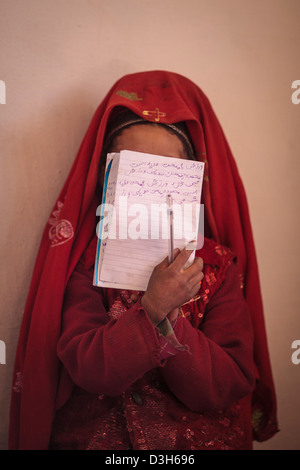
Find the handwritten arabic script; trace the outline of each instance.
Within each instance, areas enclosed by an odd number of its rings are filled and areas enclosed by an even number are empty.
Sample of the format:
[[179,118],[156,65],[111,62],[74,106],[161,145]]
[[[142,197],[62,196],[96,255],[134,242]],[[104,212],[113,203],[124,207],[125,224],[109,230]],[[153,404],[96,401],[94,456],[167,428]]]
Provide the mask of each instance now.
[[[151,160],[143,160],[142,154],[138,154],[135,152],[128,152],[126,155],[126,166],[123,167],[121,159],[120,161],[118,183],[119,190],[117,195],[138,198],[143,198],[143,203],[152,202],[155,196],[155,202],[164,202],[167,194],[171,194],[174,202],[178,204],[199,202],[199,195],[201,191],[202,176],[204,164],[205,163],[187,160],[183,160],[168,162],[168,157],[161,157],[153,155],[149,156]],[[134,154],[140,155],[138,159]]]

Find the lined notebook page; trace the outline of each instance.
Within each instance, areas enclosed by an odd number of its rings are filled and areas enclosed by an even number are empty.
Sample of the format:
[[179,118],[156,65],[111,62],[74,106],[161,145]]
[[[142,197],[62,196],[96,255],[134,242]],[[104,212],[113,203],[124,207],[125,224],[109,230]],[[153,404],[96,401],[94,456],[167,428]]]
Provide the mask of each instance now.
[[109,237],[102,241],[102,258],[99,262],[98,279],[96,284],[100,286],[137,290],[146,290],[149,279],[154,267],[168,256],[168,243],[169,231],[166,198],[169,193],[173,197],[175,246],[181,249],[189,242],[197,238],[202,183],[204,163],[188,160],[139,153],[124,150],[118,154],[110,155],[109,159],[114,160],[107,184],[106,202],[114,203],[114,215],[110,220]]

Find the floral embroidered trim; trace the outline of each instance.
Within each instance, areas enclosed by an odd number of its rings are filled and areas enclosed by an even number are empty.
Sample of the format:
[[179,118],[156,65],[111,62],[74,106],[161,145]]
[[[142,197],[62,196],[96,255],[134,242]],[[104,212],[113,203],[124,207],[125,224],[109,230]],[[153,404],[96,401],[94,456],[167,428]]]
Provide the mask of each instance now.
[[50,217],[49,222],[51,226],[49,230],[49,238],[51,242],[51,247],[58,246],[64,244],[74,237],[74,231],[71,222],[65,219],[59,219],[60,214],[63,206],[63,202],[57,201],[57,210],[52,211],[52,217]]

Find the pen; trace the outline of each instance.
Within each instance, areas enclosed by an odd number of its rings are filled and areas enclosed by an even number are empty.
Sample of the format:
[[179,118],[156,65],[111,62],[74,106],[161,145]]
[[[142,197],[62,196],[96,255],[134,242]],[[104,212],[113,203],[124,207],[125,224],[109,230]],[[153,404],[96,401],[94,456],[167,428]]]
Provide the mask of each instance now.
[[172,197],[169,193],[167,196],[167,210],[169,226],[169,236],[168,240],[169,252],[169,264],[171,264],[174,260],[174,225],[173,202]]

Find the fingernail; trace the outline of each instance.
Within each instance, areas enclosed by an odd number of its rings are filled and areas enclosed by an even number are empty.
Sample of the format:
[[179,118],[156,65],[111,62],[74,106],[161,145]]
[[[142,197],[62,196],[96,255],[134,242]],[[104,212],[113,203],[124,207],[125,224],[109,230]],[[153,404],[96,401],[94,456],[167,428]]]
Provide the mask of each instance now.
[[189,250],[195,250],[197,245],[197,243],[194,239],[193,241],[188,242],[186,246],[186,249]]

